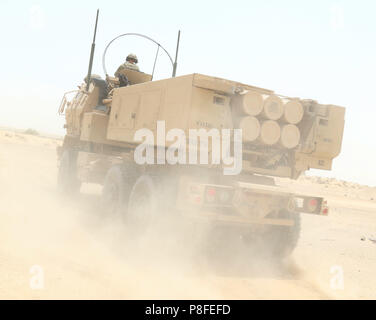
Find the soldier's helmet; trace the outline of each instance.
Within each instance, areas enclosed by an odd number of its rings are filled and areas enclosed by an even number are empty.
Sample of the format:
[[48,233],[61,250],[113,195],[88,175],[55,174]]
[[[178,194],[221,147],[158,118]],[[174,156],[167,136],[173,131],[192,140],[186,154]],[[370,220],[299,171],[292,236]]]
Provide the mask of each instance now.
[[136,64],[138,63],[138,59],[136,55],[132,53],[131,53],[127,56],[126,61],[134,60]]

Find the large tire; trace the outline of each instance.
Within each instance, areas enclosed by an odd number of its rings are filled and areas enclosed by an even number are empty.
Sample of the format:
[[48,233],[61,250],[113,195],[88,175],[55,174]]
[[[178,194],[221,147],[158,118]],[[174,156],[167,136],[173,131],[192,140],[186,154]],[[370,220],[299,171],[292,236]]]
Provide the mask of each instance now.
[[297,213],[293,213],[286,211],[280,211],[278,218],[291,219],[295,222],[293,226],[281,226],[269,225],[261,226],[260,230],[256,226],[251,231],[241,228],[224,226],[222,227],[215,227],[209,230],[209,236],[206,244],[205,251],[213,261],[219,258],[229,259],[228,255],[238,252],[237,247],[238,246],[237,239],[241,239],[247,251],[247,253],[251,255],[253,259],[264,259],[279,262],[288,257],[293,251],[298,243],[300,232],[300,215]]
[[57,185],[60,193],[66,195],[72,195],[78,193],[80,189],[81,183],[77,177],[77,163],[76,165],[77,157],[77,153],[71,150],[67,149],[63,153],[60,160],[60,164],[58,174]]
[[163,176],[142,175],[138,178],[133,187],[129,198],[128,207],[124,220],[126,233],[129,240],[128,243],[134,251],[144,255],[146,250],[150,250],[145,254],[152,259],[158,259],[162,257],[166,254],[171,255],[179,246],[178,242],[182,240],[183,233],[186,228],[183,228],[180,233],[179,228],[178,219],[175,211],[176,187],[174,178]]
[[131,192],[132,188],[137,176],[135,170],[128,166],[124,165],[115,165],[108,171],[106,175],[102,192],[101,203],[101,207],[102,211],[107,215],[124,215],[126,211],[128,203],[129,196]]
[[148,230],[152,223],[155,220],[159,206],[158,198],[156,192],[156,186],[153,178],[146,175],[142,175],[137,180],[134,185],[130,194],[126,216],[125,214],[124,218],[125,224],[129,230],[133,235],[138,236],[145,234]]
[[279,218],[283,218],[290,219],[294,221],[294,226],[271,226],[269,230],[261,237],[266,246],[270,249],[269,253],[275,258],[279,259],[287,257],[292,254],[293,251],[297,245],[299,239],[301,227],[301,218],[299,213],[295,213],[284,210],[279,213]]

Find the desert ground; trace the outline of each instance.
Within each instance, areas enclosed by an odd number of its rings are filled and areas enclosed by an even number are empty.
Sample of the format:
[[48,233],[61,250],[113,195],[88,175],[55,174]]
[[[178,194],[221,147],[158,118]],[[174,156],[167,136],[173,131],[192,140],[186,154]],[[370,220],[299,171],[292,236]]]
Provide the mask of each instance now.
[[277,183],[297,192],[326,196],[330,210],[329,216],[302,215],[302,228],[299,243],[292,256],[282,263],[256,258],[240,246],[231,255],[231,260],[224,257],[215,263],[189,255],[181,258],[172,247],[162,245],[135,252],[127,252],[121,228],[117,221],[103,217],[98,210],[101,188],[94,185],[84,185],[80,195],[69,201],[58,194],[56,189],[57,163],[56,148],[62,141],[56,138],[25,134],[12,130],[0,130],[0,299],[223,299],[376,299],[376,188],[369,187],[333,179],[304,176],[293,182],[281,179]]

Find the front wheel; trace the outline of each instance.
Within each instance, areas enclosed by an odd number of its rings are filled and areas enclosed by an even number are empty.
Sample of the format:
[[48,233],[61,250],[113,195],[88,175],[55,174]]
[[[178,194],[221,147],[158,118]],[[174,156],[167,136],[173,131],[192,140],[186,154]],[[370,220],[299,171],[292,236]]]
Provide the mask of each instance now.
[[77,153],[71,150],[66,149],[63,153],[60,160],[60,164],[58,174],[57,184],[59,192],[63,194],[70,195],[78,193],[80,188],[81,184],[77,177],[77,168],[76,163],[77,157]]

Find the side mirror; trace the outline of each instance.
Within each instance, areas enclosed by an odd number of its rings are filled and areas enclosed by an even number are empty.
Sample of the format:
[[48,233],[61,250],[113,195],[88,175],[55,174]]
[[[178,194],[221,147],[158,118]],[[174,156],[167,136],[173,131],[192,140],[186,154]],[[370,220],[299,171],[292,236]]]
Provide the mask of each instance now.
[[[58,111],[59,115],[63,114],[65,109],[66,103],[67,105],[67,100],[65,95],[64,95],[60,104]],[[68,105],[69,107],[69,102]]]

